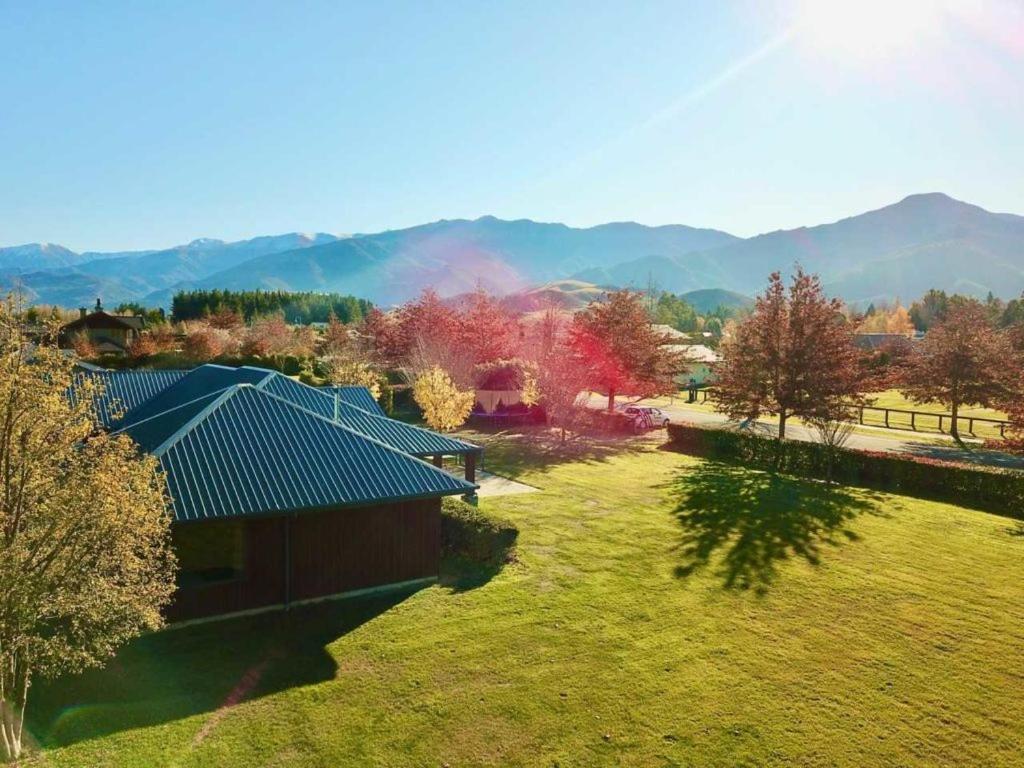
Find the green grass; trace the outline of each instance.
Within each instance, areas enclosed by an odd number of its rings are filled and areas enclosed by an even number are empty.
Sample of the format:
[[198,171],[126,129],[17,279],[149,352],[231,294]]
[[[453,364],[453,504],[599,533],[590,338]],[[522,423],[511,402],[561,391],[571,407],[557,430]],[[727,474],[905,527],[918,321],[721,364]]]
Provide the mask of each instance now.
[[[949,414],[949,408],[937,403],[917,404],[907,399],[896,389],[867,394],[869,404],[877,407],[916,411],[931,414]],[[1006,419],[1005,413],[994,409],[975,407],[962,407],[960,411],[960,432],[965,437],[969,437],[967,417],[996,419]],[[687,394],[684,390],[673,398],[665,397],[653,398],[645,402],[657,405],[675,405],[710,412],[716,412],[713,401],[687,403]],[[950,419],[943,419],[943,428],[940,433],[938,418],[918,415],[914,419],[914,431],[923,434],[949,434]],[[909,414],[889,413],[889,426],[898,437],[902,431],[911,431],[911,418]],[[996,439],[1000,437],[998,425],[975,422],[973,436],[984,439]],[[885,427],[885,413],[868,409],[864,414],[864,426]],[[775,422],[775,417],[764,417],[764,421]],[[794,419],[793,423],[802,423],[800,419]]]
[[159,633],[130,645],[106,670],[33,690],[33,731],[46,747],[38,763],[56,766],[194,766],[733,765],[840,766],[1024,765],[1024,527],[1012,520],[946,505],[790,480],[662,451],[649,443],[590,446],[567,452],[506,437],[489,447],[487,464],[543,489],[541,493],[482,501],[481,507],[519,525],[518,560],[483,582],[446,575],[445,583],[406,596],[334,602],[289,616],[216,623]]
[[[949,409],[943,405],[933,403],[917,404],[907,399],[897,390],[882,391],[868,396],[874,406],[882,408],[891,408],[923,412],[949,414]],[[1006,419],[1005,413],[993,409],[976,407],[960,408],[961,419],[959,424],[961,433],[968,435],[969,422],[963,420],[970,416],[994,419]],[[999,438],[998,425],[976,422],[974,426],[974,435],[980,438]],[[938,432],[938,419],[926,417],[917,416],[914,423],[918,432]],[[911,429],[911,417],[906,414],[890,413],[890,426],[902,429]],[[884,413],[879,412],[865,411],[865,424],[884,426]],[[950,426],[948,418],[943,423],[943,431],[948,433]]]

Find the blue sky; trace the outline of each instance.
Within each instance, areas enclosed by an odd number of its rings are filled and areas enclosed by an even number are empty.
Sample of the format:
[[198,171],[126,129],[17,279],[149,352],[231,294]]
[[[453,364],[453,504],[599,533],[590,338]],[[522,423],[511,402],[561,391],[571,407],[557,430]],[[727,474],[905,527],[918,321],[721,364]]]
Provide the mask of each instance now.
[[1024,212],[1024,8],[1013,0],[911,0],[829,4],[827,0],[762,3],[561,2],[57,3],[0,1],[0,245],[37,241],[58,242],[78,250],[168,246],[202,236],[230,239],[288,231],[370,232],[438,219],[492,215],[589,225],[617,220],[711,226],[742,235],[828,221],[895,201],[912,192],[942,191],[993,210]]

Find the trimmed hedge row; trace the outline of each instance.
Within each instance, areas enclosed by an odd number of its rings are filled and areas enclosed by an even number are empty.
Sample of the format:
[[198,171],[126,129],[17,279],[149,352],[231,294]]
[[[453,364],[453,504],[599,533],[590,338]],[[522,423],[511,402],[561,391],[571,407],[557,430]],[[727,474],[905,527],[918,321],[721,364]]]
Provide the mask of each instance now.
[[445,558],[464,559],[478,564],[499,566],[514,559],[515,546],[518,536],[518,529],[513,523],[505,519],[488,516],[472,505],[453,497],[445,497],[442,503],[441,519],[442,553]]
[[954,463],[926,458],[839,448],[830,449],[820,444],[789,440],[781,441],[748,433],[716,429],[706,429],[686,424],[671,424],[668,428],[670,445],[680,452],[739,463],[747,466],[817,479],[829,478],[843,484],[860,486],[965,506],[1013,518],[1024,519],[1024,473],[1007,470]]

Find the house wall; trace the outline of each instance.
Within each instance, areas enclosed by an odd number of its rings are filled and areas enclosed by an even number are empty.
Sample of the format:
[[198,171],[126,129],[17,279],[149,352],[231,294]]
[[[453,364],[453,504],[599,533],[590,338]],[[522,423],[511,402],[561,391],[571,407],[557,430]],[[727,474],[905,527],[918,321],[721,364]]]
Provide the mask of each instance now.
[[[296,601],[438,575],[441,549],[440,499],[431,499],[404,503],[312,513],[300,513],[290,518],[272,517],[244,521],[245,556],[241,576],[228,581],[180,587],[167,613],[168,621],[179,621],[285,604],[286,598]],[[176,546],[185,546],[189,527],[208,525],[203,522],[184,523],[175,534]],[[290,563],[286,580],[286,560]]]
[[695,380],[698,385],[702,385],[711,383],[713,376],[710,368],[707,364],[701,363],[695,363],[688,366],[684,372],[677,376],[675,380],[681,388],[685,388],[688,384],[691,377]]

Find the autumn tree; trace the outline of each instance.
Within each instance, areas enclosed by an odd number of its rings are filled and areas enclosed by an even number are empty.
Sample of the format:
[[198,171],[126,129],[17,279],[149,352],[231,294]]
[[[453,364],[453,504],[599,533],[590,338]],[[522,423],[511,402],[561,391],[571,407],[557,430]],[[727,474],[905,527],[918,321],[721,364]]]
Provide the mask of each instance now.
[[757,298],[753,312],[736,325],[735,331],[722,345],[723,360],[716,368],[716,407],[733,418],[752,420],[765,414],[779,416],[778,437],[784,439],[788,420],[794,416],[810,419],[841,420],[849,413],[849,404],[859,399],[861,371],[850,325],[844,317],[840,300],[825,298],[818,276],[805,274],[799,267],[787,289],[779,272],[771,274],[766,292]]
[[419,373],[413,386],[413,398],[422,411],[427,424],[433,429],[440,431],[450,431],[462,425],[468,417],[474,404],[474,392],[460,390],[445,371],[437,367]]
[[906,368],[900,389],[905,396],[917,403],[939,402],[950,409],[952,423],[950,434],[959,440],[958,417],[960,408],[966,405],[991,406],[1006,396],[1008,386],[1006,376],[1008,362],[1013,358],[1008,338],[994,329],[990,314],[982,304],[976,301],[950,302],[943,319],[933,326],[919,345],[917,353]]
[[321,344],[319,364],[329,383],[336,385],[366,386],[375,399],[379,399],[386,384],[386,378],[376,364],[366,339],[351,331],[332,315],[325,330]]
[[872,305],[873,311],[866,314],[859,327],[859,332],[866,333],[898,334],[911,337],[915,329],[908,310],[898,302],[894,305],[877,308]]
[[455,342],[466,351],[475,365],[511,358],[516,355],[520,339],[520,327],[518,318],[497,299],[491,296],[482,289],[478,289],[466,299],[454,318],[455,332]]
[[1010,423],[1005,435],[1005,441],[1001,447],[1017,452],[1024,453],[1024,320],[1012,325],[1003,332],[1012,355],[1004,367],[1005,390],[1001,396],[998,404],[1006,413]]
[[557,311],[550,309],[531,327],[523,353],[535,362],[539,403],[543,408],[548,425],[558,427],[562,442],[566,439],[567,431],[573,429],[581,419],[584,412],[582,393],[587,384],[587,373],[570,342],[567,323]]
[[0,757],[16,760],[21,752],[24,717],[33,679],[52,677],[102,663],[123,643],[138,634],[161,626],[161,610],[173,594],[174,565],[169,542],[169,517],[163,481],[154,458],[142,455],[127,437],[97,436],[90,387],[84,383],[73,403],[66,395],[72,382],[71,364],[50,341],[31,346],[13,317],[11,303],[0,307],[0,540]]
[[681,355],[671,350],[666,337],[653,328],[646,306],[640,294],[626,289],[609,293],[603,301],[594,302],[574,317],[569,333],[569,343],[583,371],[587,386],[607,394],[609,411],[614,409],[616,394],[648,397],[670,391],[674,388],[674,378],[684,367],[685,361]]

